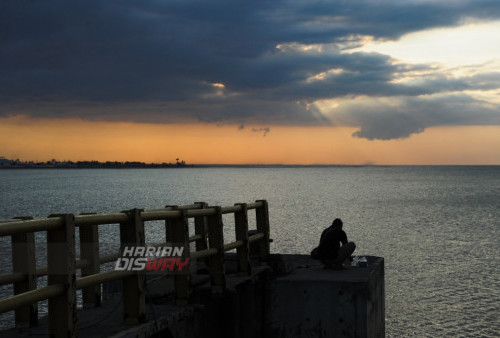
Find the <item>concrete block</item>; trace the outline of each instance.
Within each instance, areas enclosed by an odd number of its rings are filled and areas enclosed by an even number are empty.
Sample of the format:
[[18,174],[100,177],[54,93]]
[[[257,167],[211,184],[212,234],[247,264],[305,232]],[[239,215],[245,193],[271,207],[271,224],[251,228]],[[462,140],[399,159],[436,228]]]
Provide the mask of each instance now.
[[[298,257],[290,255],[287,260],[294,264],[300,264],[290,274],[276,278],[271,284],[271,307],[267,324],[266,336],[271,337],[384,337],[385,333],[384,272],[384,258],[368,257],[368,268],[352,267],[338,271],[324,268],[316,261],[305,262]],[[283,261],[287,261],[286,254]]]

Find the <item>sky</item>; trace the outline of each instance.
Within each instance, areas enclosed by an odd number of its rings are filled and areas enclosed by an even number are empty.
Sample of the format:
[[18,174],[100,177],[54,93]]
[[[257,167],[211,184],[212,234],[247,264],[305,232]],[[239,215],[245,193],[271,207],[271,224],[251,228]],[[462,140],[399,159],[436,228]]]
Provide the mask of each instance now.
[[335,1],[294,0],[286,1],[227,1],[111,0],[103,1],[7,0],[0,3],[0,156],[25,160],[74,160],[173,162],[179,157],[189,163],[286,164],[500,164],[500,4],[497,0],[397,1],[393,0]]

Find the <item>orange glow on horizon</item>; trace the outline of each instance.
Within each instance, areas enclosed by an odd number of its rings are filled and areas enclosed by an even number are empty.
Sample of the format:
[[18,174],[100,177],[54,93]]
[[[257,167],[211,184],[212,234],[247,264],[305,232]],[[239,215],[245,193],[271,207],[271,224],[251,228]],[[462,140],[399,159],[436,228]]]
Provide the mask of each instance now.
[[125,122],[99,122],[74,119],[34,119],[18,115],[0,118],[0,155],[13,159],[44,161],[52,159],[78,161],[82,160],[113,161],[139,161],[148,163],[175,162],[176,157],[190,164],[385,164],[389,165],[420,164],[500,164],[500,126],[440,127],[431,128],[407,139],[386,141],[372,141],[351,137],[358,128],[344,127],[313,127],[269,126],[270,131],[264,135],[263,126],[247,126],[240,130],[237,125],[191,124],[144,124]]

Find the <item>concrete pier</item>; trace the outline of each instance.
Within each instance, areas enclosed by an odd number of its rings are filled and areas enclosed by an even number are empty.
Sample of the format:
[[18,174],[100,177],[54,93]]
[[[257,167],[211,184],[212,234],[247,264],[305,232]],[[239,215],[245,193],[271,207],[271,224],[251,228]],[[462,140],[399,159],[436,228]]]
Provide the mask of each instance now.
[[[237,276],[237,255],[226,254],[226,290],[215,293],[210,286],[209,276],[202,273],[194,273],[191,282],[195,285],[190,305],[184,306],[174,304],[174,278],[157,278],[146,283],[146,321],[138,325],[125,325],[122,320],[121,291],[112,296],[99,307],[78,310],[78,336],[83,337],[194,337],[235,337],[383,337],[385,333],[384,300],[384,262],[382,258],[368,256],[368,268],[350,267],[339,271],[323,269],[319,262],[305,255],[271,255],[269,264],[253,265],[251,276]],[[38,327],[27,329],[13,329],[1,332],[0,337],[25,337],[35,334],[47,334],[47,322],[43,318]]]
[[271,301],[267,328],[269,337],[385,337],[385,318],[384,263],[383,258],[368,256],[368,267],[349,267],[344,270],[337,271],[325,269],[315,261],[310,260],[309,256],[282,255],[283,265],[289,272],[275,278],[271,283]]
[[[48,336],[53,337],[207,337],[245,338],[250,337],[383,337],[385,332],[384,315],[384,267],[382,258],[368,257],[368,267],[349,266],[342,270],[325,269],[308,255],[290,255],[270,254],[270,228],[267,200],[258,200],[253,203],[237,203],[232,206],[210,206],[205,202],[147,210],[137,208],[109,214],[61,214],[38,219],[26,217],[0,221],[0,237],[10,236],[14,264],[12,273],[0,275],[0,285],[14,285],[14,295],[0,299],[0,313],[14,311],[15,329],[0,331],[0,337]],[[101,264],[121,262],[121,253],[100,256],[99,251],[99,227],[119,225],[121,246],[135,252],[134,257],[148,262],[154,259],[146,253],[161,247],[172,247],[173,242],[188,250],[189,270],[172,274],[165,270],[163,275],[148,273],[145,265],[137,270],[101,270]],[[47,267],[37,267],[33,249],[37,232],[47,232]],[[166,243],[145,244],[146,222],[163,221]],[[234,214],[235,241],[225,243],[223,214]],[[39,302],[45,300],[49,303],[47,317],[39,319],[36,312]],[[255,210],[256,229],[248,229],[248,210]],[[47,276],[48,286],[37,288],[36,278]],[[80,240],[79,258],[75,238],[78,229]],[[194,234],[189,225],[190,218],[194,223]],[[84,309],[76,309],[79,303]],[[101,299],[101,286],[104,291]]]

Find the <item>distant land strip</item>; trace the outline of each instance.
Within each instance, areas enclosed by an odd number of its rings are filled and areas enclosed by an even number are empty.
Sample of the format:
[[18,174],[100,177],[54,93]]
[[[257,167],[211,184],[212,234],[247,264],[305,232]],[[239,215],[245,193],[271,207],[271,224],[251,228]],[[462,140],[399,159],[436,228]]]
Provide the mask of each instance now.
[[146,163],[138,161],[127,161],[123,162],[115,161],[108,161],[104,162],[96,161],[58,161],[54,159],[44,162],[14,160],[10,160],[0,156],[0,169],[122,169],[145,168],[336,168],[352,168],[375,167],[498,167],[498,165],[468,165],[464,164],[440,165],[396,165],[374,164],[187,164],[185,161],[177,159],[175,163]]
[[80,169],[90,169],[94,168],[98,169],[107,168],[113,169],[130,168],[186,168],[193,167],[194,165],[184,163],[186,162],[177,160],[176,163],[147,163],[136,161],[125,161],[127,162],[111,161],[102,162],[96,161],[58,161],[54,159],[49,161],[43,162],[12,160],[10,160],[0,156],[0,169],[43,169],[47,168],[54,169],[69,169],[73,168]]

